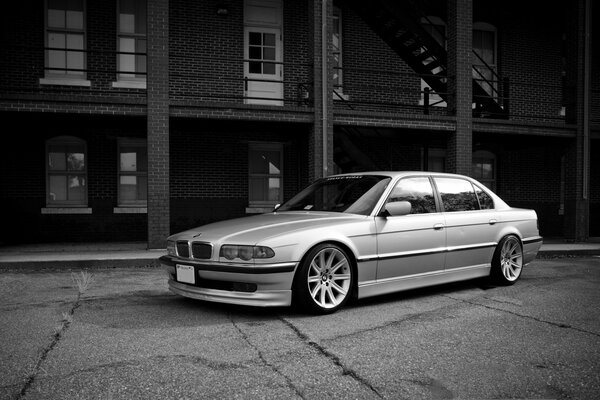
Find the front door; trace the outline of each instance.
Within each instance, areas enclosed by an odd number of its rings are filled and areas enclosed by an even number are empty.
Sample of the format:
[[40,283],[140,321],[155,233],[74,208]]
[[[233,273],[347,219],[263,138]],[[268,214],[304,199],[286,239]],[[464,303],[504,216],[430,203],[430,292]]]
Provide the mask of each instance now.
[[377,244],[379,260],[377,270],[377,282],[393,285],[402,280],[419,278],[444,270],[446,239],[445,222],[443,214],[437,210],[433,189],[428,177],[413,177],[402,179],[397,183],[386,202],[405,201],[411,202],[411,214],[401,216],[376,217],[377,233]]

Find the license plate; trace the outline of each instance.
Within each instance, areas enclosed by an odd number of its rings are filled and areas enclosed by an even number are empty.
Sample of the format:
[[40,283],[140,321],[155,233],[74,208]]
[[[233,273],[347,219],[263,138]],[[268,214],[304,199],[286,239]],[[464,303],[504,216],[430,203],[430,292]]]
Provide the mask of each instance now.
[[193,266],[181,265],[177,264],[176,267],[176,280],[183,283],[194,284],[195,282],[195,277],[194,268]]

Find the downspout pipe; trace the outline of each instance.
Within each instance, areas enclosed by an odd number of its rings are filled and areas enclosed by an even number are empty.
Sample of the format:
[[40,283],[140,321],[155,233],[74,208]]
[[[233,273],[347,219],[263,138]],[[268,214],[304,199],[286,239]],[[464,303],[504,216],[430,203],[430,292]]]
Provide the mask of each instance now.
[[322,0],[322,33],[321,37],[322,63],[321,67],[322,71],[322,164],[323,162],[322,171],[323,178],[329,175],[328,166],[328,86],[329,78],[328,69],[328,49],[327,14],[327,0]]
[[591,28],[591,12],[591,0],[584,0],[585,9],[584,24],[584,52],[583,56],[584,62],[584,77],[583,117],[583,180],[582,197],[585,201],[589,198],[590,168],[590,114],[591,62],[590,46]]

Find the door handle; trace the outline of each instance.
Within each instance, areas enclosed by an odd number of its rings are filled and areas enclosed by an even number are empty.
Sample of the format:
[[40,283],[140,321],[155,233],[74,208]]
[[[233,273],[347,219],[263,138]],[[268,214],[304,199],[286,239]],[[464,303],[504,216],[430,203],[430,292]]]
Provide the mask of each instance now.
[[495,225],[497,222],[497,220],[495,219],[490,219],[489,222],[490,225]]
[[444,224],[440,223],[436,224],[433,227],[434,230],[440,230],[444,228]]

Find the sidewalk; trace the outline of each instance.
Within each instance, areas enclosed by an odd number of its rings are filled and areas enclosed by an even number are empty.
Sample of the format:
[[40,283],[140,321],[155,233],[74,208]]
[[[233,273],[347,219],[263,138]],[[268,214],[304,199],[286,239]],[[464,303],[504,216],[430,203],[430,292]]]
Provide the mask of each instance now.
[[148,250],[146,242],[120,242],[116,243],[71,243],[4,246],[0,246],[0,270],[21,270],[66,269],[133,267],[159,266],[158,258],[166,254],[166,249]]
[[[29,270],[62,269],[104,268],[131,267],[156,267],[160,265],[158,258],[166,254],[166,249],[148,250],[146,242],[118,242],[120,243],[49,244],[6,246],[0,246],[0,270]],[[593,256],[600,256],[600,238],[593,238],[586,242],[573,243],[558,239],[545,239],[537,258]]]

